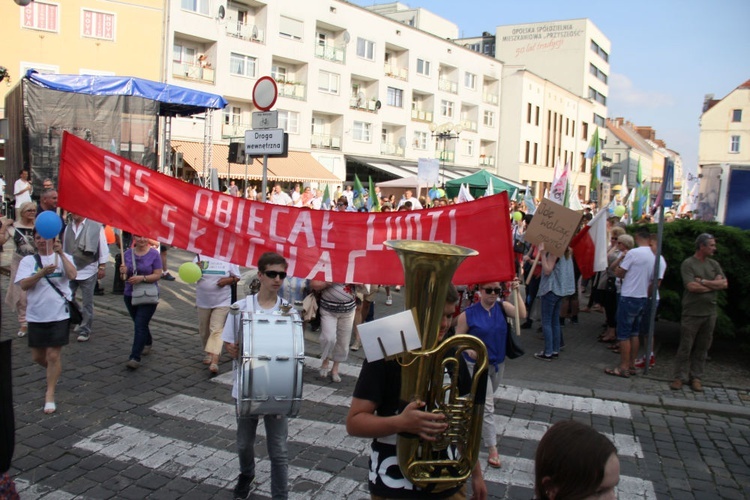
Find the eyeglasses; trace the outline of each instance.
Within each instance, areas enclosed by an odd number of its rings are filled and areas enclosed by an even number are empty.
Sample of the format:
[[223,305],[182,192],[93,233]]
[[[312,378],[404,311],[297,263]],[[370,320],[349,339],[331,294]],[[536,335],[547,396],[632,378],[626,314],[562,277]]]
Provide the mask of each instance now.
[[493,294],[498,295],[502,293],[502,288],[483,288],[484,292],[489,295],[489,294]]
[[337,203],[337,206],[341,207],[343,206],[347,206],[347,204],[345,203]]
[[276,279],[277,277],[283,280],[287,277],[287,273],[282,271],[264,271],[263,274],[269,278],[272,279]]

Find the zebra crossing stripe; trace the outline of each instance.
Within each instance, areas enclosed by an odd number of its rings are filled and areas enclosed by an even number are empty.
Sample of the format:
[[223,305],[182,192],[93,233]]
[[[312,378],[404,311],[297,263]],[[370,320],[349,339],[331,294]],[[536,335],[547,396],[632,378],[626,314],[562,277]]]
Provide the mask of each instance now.
[[[236,453],[212,448],[173,438],[169,438],[137,428],[119,424],[115,424],[76,443],[75,447],[122,461],[133,460],[145,467],[173,474],[193,481],[224,488],[232,487],[239,472],[239,463]],[[303,479],[316,484],[324,491],[330,491],[334,478],[332,474],[322,471],[308,469],[289,465],[289,481]],[[256,490],[265,494],[270,494],[270,460],[256,460]],[[353,491],[360,486],[359,482],[352,480],[338,480],[337,487]]]
[[[152,405],[151,409],[158,413],[204,424],[218,426],[235,431],[236,421],[233,405],[231,404],[184,395],[176,395],[164,401]],[[289,420],[289,439],[301,443],[343,450],[359,454],[367,454],[370,440],[348,436],[344,425],[295,418]],[[503,466],[500,470],[485,466],[485,480],[496,483],[533,488],[534,478],[534,465],[533,460],[501,455]],[[539,441],[551,424],[496,416],[497,427],[500,431],[499,436],[512,437],[527,440]],[[641,479],[621,476],[620,491],[628,491],[626,498],[642,499],[656,499],[652,484]],[[643,453],[639,443],[630,436],[616,434],[611,437],[617,446],[619,457],[632,456],[643,459]],[[258,435],[266,435],[263,426],[258,426]],[[305,385],[315,387],[311,384]]]
[[85,496],[71,494],[59,489],[55,489],[37,484],[33,484],[26,480],[17,477],[13,480],[17,489],[16,490],[20,497],[24,499],[37,498],[43,498],[51,500],[74,500],[72,499],[87,500]]
[[617,417],[630,420],[633,415],[629,404],[615,401],[611,401],[588,397],[573,396],[528,389],[518,387],[501,385],[495,392],[495,397],[507,401],[569,410],[611,417]]

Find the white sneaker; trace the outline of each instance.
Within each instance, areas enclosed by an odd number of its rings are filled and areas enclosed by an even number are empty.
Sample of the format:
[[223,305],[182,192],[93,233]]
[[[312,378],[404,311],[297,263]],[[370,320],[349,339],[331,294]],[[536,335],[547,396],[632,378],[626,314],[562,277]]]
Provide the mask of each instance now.
[[386,299],[385,304],[387,306],[391,306],[393,302],[392,299],[392,298],[389,294]]

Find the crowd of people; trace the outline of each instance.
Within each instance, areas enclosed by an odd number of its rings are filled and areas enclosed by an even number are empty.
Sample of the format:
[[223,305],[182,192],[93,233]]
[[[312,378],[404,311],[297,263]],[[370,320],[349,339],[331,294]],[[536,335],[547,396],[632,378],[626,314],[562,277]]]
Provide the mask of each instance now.
[[[663,278],[667,263],[661,256],[658,280],[654,280],[657,239],[642,226],[630,237],[618,217],[608,218],[607,268],[582,280],[570,247],[560,257],[525,241],[525,233],[533,218],[523,201],[511,204],[512,241],[519,276],[508,282],[491,281],[458,289],[451,284],[442,316],[439,339],[466,334],[478,338],[486,346],[488,367],[475,401],[484,405],[481,436],[489,467],[501,467],[495,419],[494,394],[502,382],[508,339],[514,327],[530,328],[538,321],[545,347],[533,357],[553,363],[565,348],[563,325],[577,323],[579,296],[590,289],[588,304],[580,312],[603,311],[605,320],[599,339],[620,354],[620,362],[605,373],[627,379],[648,363],[655,363],[652,348],[641,339],[648,333],[651,307],[658,307],[658,289],[651,286]],[[14,241],[10,286],[4,300],[17,313],[19,337],[27,337],[33,361],[46,369],[45,414],[56,412],[55,387],[62,371],[62,347],[68,344],[72,302],[80,289],[83,316],[75,328],[79,343],[91,339],[95,291],[109,261],[111,241],[103,225],[74,213],[65,214],[59,236],[47,239],[37,232],[35,217],[43,211],[59,212],[54,185],[46,186],[38,204],[22,198],[32,190],[21,187],[16,220],[2,218],[0,229],[0,245]],[[238,359],[238,317],[229,310],[275,314],[288,305],[299,305],[308,293],[315,295],[320,332],[321,362],[319,377],[341,383],[339,369],[351,351],[361,348],[358,326],[372,318],[374,297],[382,286],[387,294],[386,305],[392,304],[389,286],[300,280],[287,274],[288,262],[280,255],[269,251],[259,258],[252,292],[238,302],[236,287],[241,278],[239,266],[197,254],[194,260],[202,272],[194,287],[202,361],[213,376],[219,373],[219,361],[224,351],[232,358]],[[422,401],[400,402],[401,366],[393,359],[363,363],[345,425],[350,435],[372,439],[369,487],[373,498],[466,497],[467,484],[460,484],[439,494],[411,484],[394,464],[396,434],[409,433],[432,442],[447,428],[444,414],[422,411]],[[619,475],[619,464],[613,443],[586,425],[567,420],[553,425],[541,440],[536,456],[535,498],[613,498]],[[713,255],[717,247],[714,237],[704,233],[697,238],[695,254],[681,264],[686,291],[683,303],[683,332],[671,387],[678,390],[687,382],[694,391],[702,391],[701,378],[716,319],[716,294],[729,285]],[[154,343],[149,324],[158,307],[159,280],[166,279],[166,249],[146,236],[118,234],[121,251],[116,279],[122,282],[124,305],[134,324],[133,341],[126,368],[136,371]],[[274,499],[288,497],[288,418],[283,415],[263,415],[271,465],[271,492]],[[234,491],[235,498],[248,498],[255,478],[255,440],[260,416],[237,418],[237,446],[241,471]],[[277,183],[265,197],[269,203],[323,209],[322,193],[296,185],[289,194]],[[426,197],[416,198],[408,188],[399,201],[393,196],[379,198],[381,210],[415,210],[452,203],[439,188]],[[470,350],[461,354],[458,384],[462,391],[475,370],[476,353]],[[334,193],[332,210],[356,211],[355,194],[350,186]],[[471,474],[472,499],[488,496],[479,462]],[[259,195],[252,185],[244,195],[255,200]],[[229,195],[241,196],[233,181],[227,189]],[[594,216],[594,208],[585,209],[583,223]],[[237,398],[237,377],[231,394]],[[527,321],[513,324],[509,318]]]

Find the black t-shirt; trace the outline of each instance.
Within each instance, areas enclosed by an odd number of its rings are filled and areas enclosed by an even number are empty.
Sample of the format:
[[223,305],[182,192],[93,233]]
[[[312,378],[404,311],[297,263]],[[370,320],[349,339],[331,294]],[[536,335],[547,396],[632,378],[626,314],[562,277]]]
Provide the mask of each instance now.
[[[396,435],[383,438],[374,439],[371,445],[371,453],[369,464],[368,486],[371,494],[388,498],[441,498],[453,495],[460,489],[462,485],[437,493],[429,491],[433,488],[420,489],[404,478],[399,466],[396,451]],[[381,360],[369,363],[365,360],[352,396],[373,402],[377,405],[376,415],[386,417],[398,414],[407,405],[400,402],[401,368],[397,361],[388,361]],[[464,360],[460,359],[459,378],[459,394],[470,393],[471,379]],[[480,382],[476,396],[476,404],[483,404],[485,398],[487,378],[485,374]],[[452,450],[448,449],[446,457],[452,454]]]

